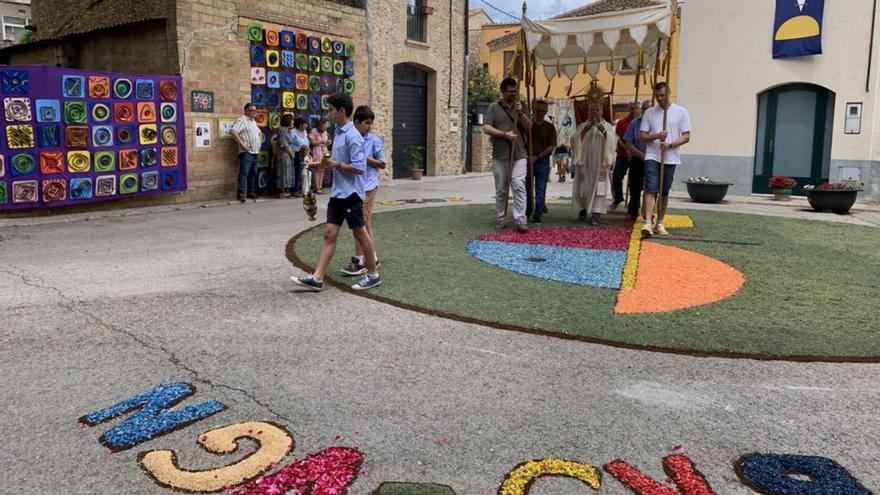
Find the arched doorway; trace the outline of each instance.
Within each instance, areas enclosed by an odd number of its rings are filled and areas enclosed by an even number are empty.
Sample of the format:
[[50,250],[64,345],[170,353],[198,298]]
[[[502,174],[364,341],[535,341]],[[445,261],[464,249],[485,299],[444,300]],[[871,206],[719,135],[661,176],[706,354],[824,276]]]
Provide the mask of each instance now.
[[798,182],[795,194],[803,194],[802,187],[808,184],[817,184],[828,178],[829,173],[835,99],[834,93],[820,86],[800,83],[775,87],[759,95],[758,102],[758,125],[753,193],[769,193],[768,182],[773,175],[783,175],[795,178]]
[[[394,179],[411,176],[411,161],[406,149],[407,145],[426,147],[428,131],[428,73],[416,66],[408,64],[399,64],[394,67],[394,78],[393,127],[392,131],[393,147],[392,158]],[[422,150],[422,158],[426,158],[426,150]]]

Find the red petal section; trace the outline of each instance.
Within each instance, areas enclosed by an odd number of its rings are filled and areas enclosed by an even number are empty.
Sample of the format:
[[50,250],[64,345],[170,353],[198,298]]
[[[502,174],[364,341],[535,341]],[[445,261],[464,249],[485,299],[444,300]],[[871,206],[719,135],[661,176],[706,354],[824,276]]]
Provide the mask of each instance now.
[[546,228],[530,228],[527,233],[522,234],[512,229],[486,234],[480,237],[480,241],[490,241],[531,244],[600,250],[610,250],[623,251],[627,250],[630,238],[630,230],[614,227],[575,228],[569,227],[548,227]]

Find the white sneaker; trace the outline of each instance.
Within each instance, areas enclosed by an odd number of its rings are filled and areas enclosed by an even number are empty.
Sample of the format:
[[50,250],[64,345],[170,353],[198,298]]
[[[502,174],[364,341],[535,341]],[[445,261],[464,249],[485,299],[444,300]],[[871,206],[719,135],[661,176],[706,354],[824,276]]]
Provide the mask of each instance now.
[[655,230],[655,233],[661,236],[668,236],[670,235],[668,231],[664,227],[663,223],[658,223]]
[[648,238],[652,236],[654,232],[652,227],[650,223],[645,223],[642,228],[641,230],[641,234],[642,238]]

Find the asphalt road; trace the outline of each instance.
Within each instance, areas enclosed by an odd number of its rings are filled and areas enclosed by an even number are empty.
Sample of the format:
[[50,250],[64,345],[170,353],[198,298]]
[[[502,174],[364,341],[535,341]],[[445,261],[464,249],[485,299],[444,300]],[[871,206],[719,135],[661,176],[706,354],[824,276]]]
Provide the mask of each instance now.
[[[283,255],[286,241],[309,225],[298,201],[275,200],[239,205],[134,211],[6,222],[0,230],[0,366],[2,373],[0,432],[0,492],[29,494],[172,493],[156,485],[138,466],[138,454],[155,448],[176,450],[181,467],[194,470],[224,466],[242,457],[209,455],[195,444],[202,431],[242,421],[269,421],[285,427],[295,439],[296,459],[332,446],[357,447],[367,459],[350,493],[368,494],[385,481],[434,482],[451,486],[459,494],[495,494],[506,473],[523,461],[554,456],[599,466],[621,458],[663,482],[662,459],[680,445],[719,494],[754,493],[740,482],[733,465],[740,456],[754,452],[824,456],[845,467],[870,490],[880,490],[879,365],[764,362],[693,357],[633,351],[498,330],[413,313],[331,289],[320,294],[300,293],[287,280],[295,271]],[[194,424],[113,455],[98,439],[118,421],[87,428],[77,418],[173,381],[190,383],[198,390],[183,406],[216,399],[227,409]],[[385,188],[383,197],[448,197],[456,194],[488,203],[492,179],[481,177],[436,180]],[[583,494],[589,490],[577,481],[555,478],[536,481],[529,494]],[[600,493],[629,493],[622,484],[605,474]],[[566,185],[554,184],[551,194],[564,195]]]

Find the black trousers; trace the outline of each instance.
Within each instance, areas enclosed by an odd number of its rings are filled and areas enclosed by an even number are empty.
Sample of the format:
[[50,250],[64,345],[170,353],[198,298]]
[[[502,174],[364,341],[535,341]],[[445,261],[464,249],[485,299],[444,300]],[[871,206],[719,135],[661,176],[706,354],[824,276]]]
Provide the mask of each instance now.
[[639,217],[641,205],[641,197],[644,186],[644,161],[636,157],[630,158],[629,169],[629,179],[628,183],[629,197],[629,202],[627,208],[627,215],[636,220]]

